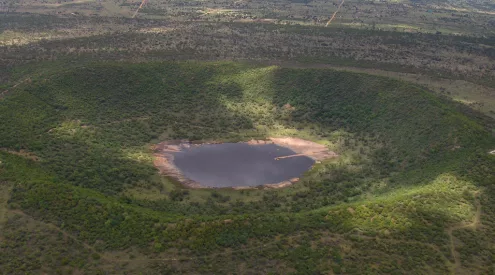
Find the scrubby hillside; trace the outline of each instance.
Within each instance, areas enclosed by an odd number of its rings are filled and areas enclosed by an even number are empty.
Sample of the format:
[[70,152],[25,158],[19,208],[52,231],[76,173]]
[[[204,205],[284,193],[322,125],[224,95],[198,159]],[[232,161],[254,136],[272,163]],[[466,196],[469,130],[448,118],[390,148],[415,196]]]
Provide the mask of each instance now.
[[[0,266],[9,273],[70,271],[81,270],[87,273],[107,272],[186,273],[333,273],[337,274],[402,273],[493,272],[493,240],[495,236],[495,219],[492,214],[495,177],[495,156],[487,154],[495,148],[495,140],[486,120],[462,113],[460,106],[411,84],[381,77],[328,70],[279,68],[235,63],[186,63],[101,63],[34,77],[13,89],[0,102],[0,179],[5,200],[0,200],[5,257],[0,257]],[[152,163],[152,145],[167,139],[238,141],[269,136],[295,136],[320,142],[339,153],[340,157],[317,165],[293,187],[277,190],[189,190],[158,174]],[[36,237],[28,240],[23,238],[28,234]]]

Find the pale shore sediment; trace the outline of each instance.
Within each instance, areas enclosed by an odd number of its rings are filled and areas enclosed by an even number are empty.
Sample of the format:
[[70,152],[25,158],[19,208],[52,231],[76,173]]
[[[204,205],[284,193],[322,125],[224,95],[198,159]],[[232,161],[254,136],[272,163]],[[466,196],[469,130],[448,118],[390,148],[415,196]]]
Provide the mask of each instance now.
[[[154,146],[154,164],[161,174],[169,177],[181,183],[188,188],[217,188],[200,185],[202,184],[192,180],[184,176],[180,170],[174,165],[174,154],[192,146],[200,146],[204,144],[215,144],[215,142],[204,143],[200,144],[193,144],[187,140],[174,140],[172,141],[164,141]],[[295,152],[294,156],[304,155],[311,158],[317,162],[327,159],[338,157],[336,153],[329,150],[326,146],[310,141],[292,137],[272,137],[265,140],[251,140],[243,143],[254,145],[274,144],[288,148]],[[289,180],[277,183],[270,183],[261,185],[261,187],[270,189],[275,188],[281,188],[289,186],[298,181],[298,177]],[[260,188],[258,186],[243,186],[239,187],[229,187],[236,190],[253,189]]]

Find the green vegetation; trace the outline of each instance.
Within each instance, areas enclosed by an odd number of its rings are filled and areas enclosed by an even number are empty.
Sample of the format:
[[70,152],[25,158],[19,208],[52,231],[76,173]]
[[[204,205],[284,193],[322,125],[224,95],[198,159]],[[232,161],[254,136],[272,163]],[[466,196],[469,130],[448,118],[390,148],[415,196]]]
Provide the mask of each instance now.
[[[412,84],[383,77],[321,69],[294,69],[229,62],[199,62],[129,63],[105,62],[57,71],[51,66],[48,74],[30,73],[30,81],[13,88],[0,102],[0,163],[1,194],[10,197],[8,206],[0,200],[3,235],[1,266],[10,273],[71,272],[121,274],[123,270],[132,273],[253,273],[350,274],[405,273],[492,272],[495,229],[492,212],[494,208],[495,156],[488,154],[495,146],[490,120]],[[157,173],[153,165],[151,146],[161,140],[174,139],[238,141],[270,136],[297,136],[325,144],[341,156],[316,165],[295,185],[281,190],[188,190]],[[474,221],[480,208],[480,226],[463,226]],[[25,238],[27,234],[35,236],[31,241]],[[43,249],[51,252],[41,257]],[[27,159],[35,154],[37,161]]]
[[[346,0],[330,27],[324,26],[341,1],[150,1],[131,19],[139,3],[130,1],[26,1],[7,0],[0,4],[0,274],[422,274],[495,274],[495,155],[488,153],[495,149],[495,35],[493,25],[493,1],[397,0],[366,1]],[[157,172],[153,163],[153,146],[161,141],[176,139],[235,142],[270,136],[293,136],[322,143],[340,156],[317,164],[294,185],[277,190],[189,189]]]

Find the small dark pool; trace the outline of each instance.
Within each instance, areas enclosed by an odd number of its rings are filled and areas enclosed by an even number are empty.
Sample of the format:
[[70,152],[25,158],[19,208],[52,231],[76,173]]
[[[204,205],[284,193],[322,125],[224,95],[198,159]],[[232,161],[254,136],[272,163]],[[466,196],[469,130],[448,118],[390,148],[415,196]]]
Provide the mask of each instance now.
[[207,144],[195,147],[188,148],[181,152],[175,154],[174,163],[186,177],[199,183],[204,186],[213,187],[226,187],[255,186],[272,183],[277,183],[288,180],[292,178],[299,177],[313,165],[314,161],[310,157],[302,156],[275,160],[276,157],[291,155],[295,154],[292,150],[274,144],[258,145],[251,145],[244,143],[225,143],[223,144]]

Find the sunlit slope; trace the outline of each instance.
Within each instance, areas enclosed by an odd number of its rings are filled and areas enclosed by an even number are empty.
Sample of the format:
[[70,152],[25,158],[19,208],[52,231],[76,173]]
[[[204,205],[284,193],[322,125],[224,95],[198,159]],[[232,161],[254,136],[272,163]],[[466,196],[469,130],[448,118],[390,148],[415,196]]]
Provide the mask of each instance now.
[[[317,273],[383,273],[398,272],[443,273],[464,270],[488,272],[492,264],[494,221],[491,214],[495,168],[494,156],[487,154],[495,145],[491,129],[476,119],[459,112],[457,105],[410,84],[379,77],[328,70],[290,69],[233,63],[191,63],[97,64],[38,78],[19,86],[0,102],[0,180],[9,187],[10,207],[3,222],[8,233],[7,259],[16,257],[19,239],[14,238],[18,216],[25,215],[50,225],[80,243],[67,247],[79,251],[77,269],[117,272],[123,267],[132,272],[138,266],[150,272],[187,272],[220,273],[232,272]],[[150,145],[162,140],[174,139],[238,141],[275,135],[301,137],[324,143],[339,153],[341,157],[317,165],[294,186],[286,189],[241,191],[223,190],[184,190],[179,186],[159,176],[153,166]],[[30,265],[29,271],[43,270],[49,261],[44,259],[41,264]],[[65,263],[65,268],[76,268],[76,264]],[[23,261],[28,262],[33,258],[26,256]],[[8,270],[16,271],[11,263]]]

